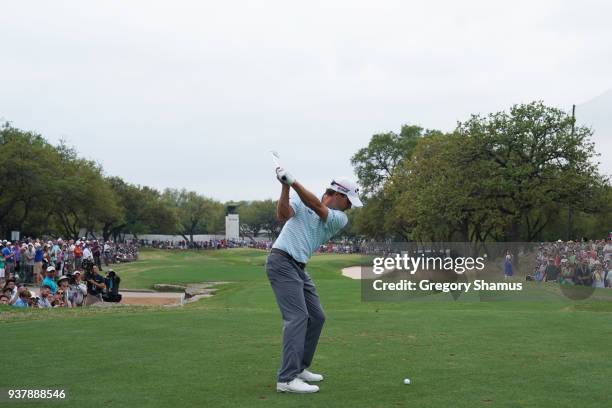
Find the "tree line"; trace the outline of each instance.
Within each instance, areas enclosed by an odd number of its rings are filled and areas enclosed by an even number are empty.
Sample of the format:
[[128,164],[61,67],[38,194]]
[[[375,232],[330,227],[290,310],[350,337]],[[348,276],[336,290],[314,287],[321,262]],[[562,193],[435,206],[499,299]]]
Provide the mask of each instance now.
[[[485,115],[473,115],[450,132],[424,129],[418,126],[404,125],[398,133],[390,132],[373,135],[368,145],[358,150],[351,159],[363,192],[364,208],[349,211],[350,226],[342,232],[344,238],[409,241],[514,242],[606,236],[612,225],[612,188],[609,179],[599,173],[596,153],[591,138],[594,130],[577,124],[574,116],[540,102],[512,106],[509,110]],[[131,184],[118,177],[107,177],[96,162],[79,157],[74,149],[63,143],[52,145],[38,134],[17,129],[6,123],[0,129],[0,236],[7,236],[13,229],[30,236],[57,236],[77,238],[82,227],[91,232],[100,232],[103,239],[116,239],[127,233],[136,235],[149,233],[182,235],[189,242],[197,234],[224,234],[224,214],[230,206],[240,214],[240,233],[246,239],[254,239],[264,233],[275,239],[282,226],[275,217],[276,200],[246,201],[223,203],[186,189],[167,189],[160,191],[150,187]]]
[[[226,211],[226,204],[194,192],[183,189],[166,189],[162,191],[149,187],[131,184],[119,177],[105,176],[102,167],[96,162],[79,157],[75,149],[61,142],[57,145],[52,144],[39,134],[18,129],[5,122],[0,128],[0,237],[10,237],[10,231],[20,231],[22,236],[50,236],[77,239],[84,228],[88,234],[101,234],[100,238],[117,240],[126,234],[138,235],[147,233],[181,235],[188,241],[192,242],[195,234],[224,234],[224,218]],[[270,200],[238,203],[238,210],[241,216],[243,234],[253,238],[259,235],[262,229],[271,229],[272,234],[277,233],[280,227],[273,221],[274,203]]]
[[602,238],[608,234],[612,225],[612,190],[609,179],[599,173],[596,153],[591,138],[593,130],[584,126],[578,126],[574,117],[559,109],[547,106],[540,102],[512,106],[509,110],[485,115],[473,115],[449,133],[405,125],[398,134],[393,132],[374,135],[369,143],[352,157],[352,162],[366,195],[366,204],[354,217],[354,230],[359,234],[374,238],[429,242],[446,241],[477,242],[494,241],[509,242],[567,240],[583,237]]

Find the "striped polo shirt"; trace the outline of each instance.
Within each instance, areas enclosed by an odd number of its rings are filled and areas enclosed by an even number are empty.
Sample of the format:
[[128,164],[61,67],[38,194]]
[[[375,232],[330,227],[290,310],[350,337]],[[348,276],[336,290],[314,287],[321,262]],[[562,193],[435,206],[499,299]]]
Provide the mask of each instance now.
[[345,213],[339,210],[329,209],[327,220],[323,221],[313,210],[309,208],[297,197],[294,196],[290,198],[290,204],[295,214],[285,224],[279,236],[272,247],[282,250],[286,252],[299,262],[306,263],[314,251],[318,249],[320,245],[326,242],[339,231],[348,224],[348,219]]

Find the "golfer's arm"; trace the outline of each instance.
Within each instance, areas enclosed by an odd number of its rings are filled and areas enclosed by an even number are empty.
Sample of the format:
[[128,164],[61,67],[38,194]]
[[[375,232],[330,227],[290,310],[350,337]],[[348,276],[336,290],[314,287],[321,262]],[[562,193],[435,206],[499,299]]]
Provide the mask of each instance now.
[[277,204],[277,218],[280,222],[284,222],[295,215],[292,207],[289,205],[289,197],[290,187],[282,183],[282,189],[280,198]]
[[299,182],[295,181],[292,186],[304,204],[315,212],[324,222],[327,220],[328,212],[328,208],[312,193],[303,187]]

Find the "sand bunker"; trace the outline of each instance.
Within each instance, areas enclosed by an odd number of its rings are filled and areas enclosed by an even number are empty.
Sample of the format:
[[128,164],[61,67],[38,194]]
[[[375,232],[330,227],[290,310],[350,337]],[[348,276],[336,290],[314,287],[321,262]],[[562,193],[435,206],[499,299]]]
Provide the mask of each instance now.
[[130,305],[182,305],[185,301],[185,293],[159,292],[148,292],[120,291],[122,297],[121,304]]
[[352,279],[372,279],[379,275],[374,274],[372,266],[353,266],[346,268],[342,269],[342,275],[348,277]]
[[212,296],[216,290],[215,286],[229,282],[203,282],[184,285],[156,284],[154,288],[160,291],[121,291],[122,299],[121,304],[132,305],[159,305],[178,306]]

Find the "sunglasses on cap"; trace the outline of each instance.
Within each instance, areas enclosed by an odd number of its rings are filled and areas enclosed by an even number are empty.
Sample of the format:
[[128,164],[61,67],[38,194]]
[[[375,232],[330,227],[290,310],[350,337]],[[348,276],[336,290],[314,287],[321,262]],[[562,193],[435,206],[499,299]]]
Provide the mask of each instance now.
[[[331,185],[336,186],[342,191],[339,191],[346,194],[351,190],[333,180],[331,183]],[[358,190],[357,191],[358,193]]]

